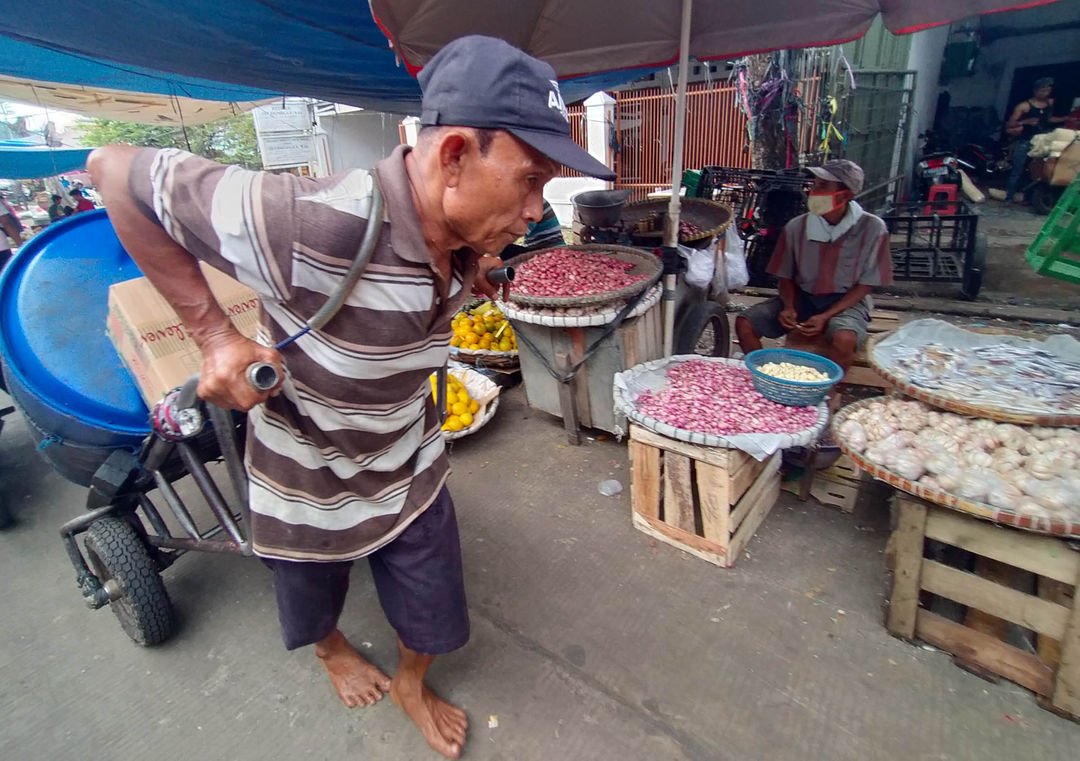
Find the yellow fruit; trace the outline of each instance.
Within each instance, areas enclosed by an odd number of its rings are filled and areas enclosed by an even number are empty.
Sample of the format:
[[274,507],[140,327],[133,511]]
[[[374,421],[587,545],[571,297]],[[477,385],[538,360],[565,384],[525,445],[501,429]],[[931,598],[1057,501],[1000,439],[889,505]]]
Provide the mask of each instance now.
[[457,394],[453,390],[449,390],[449,386],[446,396],[446,402],[448,406],[454,405],[457,401]]
[[458,415],[458,418],[463,428],[469,427],[473,422],[473,418],[472,414],[468,412],[465,412]]
[[512,347],[511,343],[508,339],[504,339],[500,341],[498,347],[499,351],[511,351]]
[[450,343],[450,347],[461,347],[461,338],[455,335],[455,336],[451,338]]
[[461,431],[465,426],[461,420],[461,419],[456,416],[449,416],[443,426],[443,430],[454,431]]
[[466,347],[472,350],[479,350],[480,348],[479,344],[477,343],[471,343]]
[[468,412],[473,415],[477,413],[479,409],[479,404],[474,400],[470,400],[468,403]]
[[452,414],[459,416],[467,412],[468,406],[467,402],[458,401],[452,405],[451,410]]
[[463,342],[470,345],[478,342],[479,338],[478,334],[474,332],[470,329],[463,337]]
[[486,350],[490,349],[492,345],[492,341],[490,336],[486,335],[479,341],[479,345],[481,349]]

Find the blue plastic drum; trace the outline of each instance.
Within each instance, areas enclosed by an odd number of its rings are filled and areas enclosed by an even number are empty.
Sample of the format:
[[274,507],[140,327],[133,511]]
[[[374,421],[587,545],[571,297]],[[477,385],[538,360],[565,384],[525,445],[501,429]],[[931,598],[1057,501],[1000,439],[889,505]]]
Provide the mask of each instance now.
[[28,420],[42,454],[58,472],[74,482],[87,486],[99,465],[118,447],[136,451],[149,431],[147,407],[106,334],[108,289],[111,284],[142,276],[138,268],[123,249],[104,209],[80,214],[49,226],[23,247],[0,276],[0,348],[8,390]]

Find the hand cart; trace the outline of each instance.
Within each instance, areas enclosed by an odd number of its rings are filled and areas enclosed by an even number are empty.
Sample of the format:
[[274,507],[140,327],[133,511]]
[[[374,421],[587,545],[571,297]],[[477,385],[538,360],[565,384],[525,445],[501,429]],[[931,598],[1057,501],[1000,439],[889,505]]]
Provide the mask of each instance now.
[[880,215],[889,230],[894,282],[909,282],[958,283],[964,299],[974,300],[980,291],[986,267],[987,249],[986,237],[977,233],[978,215],[961,199],[940,201],[922,201],[889,206]]
[[[160,573],[190,550],[252,555],[243,447],[246,416],[203,404],[196,397],[195,377],[157,403],[147,425],[147,408],[105,332],[109,286],[142,275],[119,242],[104,210],[81,214],[50,226],[22,249],[0,277],[0,348],[5,382],[43,456],[63,477],[89,488],[85,512],[64,524],[59,532],[76,573],[76,583],[87,605],[95,610],[108,604],[131,639],[144,646],[167,640],[174,628],[173,610]],[[200,493],[213,523],[183,501],[175,484],[189,475]],[[247,377],[259,389],[276,385],[276,367],[255,364]],[[373,233],[363,245],[340,290],[352,288],[376,237]],[[315,329],[333,316],[341,294],[336,292],[307,326]],[[224,462],[224,473],[213,474],[215,460]],[[372,215],[382,215],[376,199]],[[164,508],[171,514],[171,525],[162,514]]]

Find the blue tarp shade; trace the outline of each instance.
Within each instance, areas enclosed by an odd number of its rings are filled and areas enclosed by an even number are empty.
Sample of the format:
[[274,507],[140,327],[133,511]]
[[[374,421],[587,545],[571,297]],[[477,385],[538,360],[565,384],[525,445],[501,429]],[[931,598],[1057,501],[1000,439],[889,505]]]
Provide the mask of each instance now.
[[[62,83],[171,94],[214,100],[254,100],[279,94],[300,95],[396,113],[419,113],[420,90],[416,80],[399,64],[365,2],[328,3],[323,0],[198,0],[102,0],[98,2],[59,0],[50,3],[28,4],[0,18],[0,73]],[[570,102],[635,79],[654,68],[610,72],[562,81],[564,100]],[[232,82],[242,87],[233,93],[222,82]]]
[[20,144],[16,141],[0,141],[0,178],[9,179],[28,179],[53,176],[62,173],[84,169],[87,157],[93,148],[52,148],[45,146],[29,146]]
[[61,52],[21,42],[5,37],[0,37],[0,74],[46,82],[56,82],[94,88],[100,88],[183,97],[212,101],[239,102],[260,100],[280,96],[282,92],[258,89],[172,74],[133,65],[95,60],[86,56]]

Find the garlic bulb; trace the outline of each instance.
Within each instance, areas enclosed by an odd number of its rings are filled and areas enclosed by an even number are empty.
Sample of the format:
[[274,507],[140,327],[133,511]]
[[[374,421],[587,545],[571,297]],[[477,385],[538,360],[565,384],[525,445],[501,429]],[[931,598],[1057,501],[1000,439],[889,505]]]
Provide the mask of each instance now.
[[898,451],[893,459],[893,464],[890,469],[902,477],[911,480],[916,480],[922,476],[925,470],[922,454],[918,450],[912,449],[904,449]]
[[948,471],[954,471],[959,470],[959,463],[956,457],[946,452],[932,452],[927,458],[925,464],[927,469],[930,473],[936,475]]
[[957,466],[952,468],[940,471],[934,475],[943,490],[949,492],[956,492],[964,478],[964,471]]
[[1056,456],[1049,454],[1034,454],[1027,458],[1025,466],[1029,473],[1039,479],[1049,479],[1058,474],[1058,462]]
[[842,439],[846,443],[854,450],[860,453],[865,450],[868,444],[868,439],[866,431],[862,424],[856,420],[846,419],[843,424],[839,427],[838,432]]
[[964,453],[963,457],[966,463],[973,468],[982,469],[988,469],[992,467],[994,462],[992,455],[978,448],[971,448]]
[[976,468],[965,472],[956,491],[957,495],[976,501],[984,501],[988,492],[989,480],[992,476],[988,471]]
[[922,476],[918,481],[918,484],[934,491],[941,491],[942,487],[938,480],[933,476],[927,474]]

